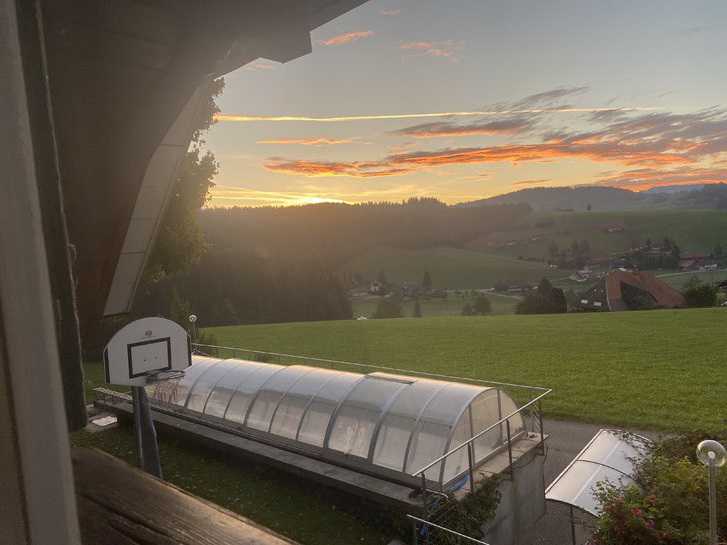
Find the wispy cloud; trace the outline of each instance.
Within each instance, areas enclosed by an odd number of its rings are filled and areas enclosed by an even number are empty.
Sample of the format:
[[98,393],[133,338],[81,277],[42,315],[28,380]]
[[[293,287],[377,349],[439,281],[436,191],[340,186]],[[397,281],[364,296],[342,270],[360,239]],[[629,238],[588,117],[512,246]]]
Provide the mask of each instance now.
[[357,143],[356,139],[339,139],[320,137],[315,138],[285,138],[260,140],[256,142],[257,144],[286,145],[322,146],[348,144]]
[[383,9],[379,11],[379,14],[385,16],[396,16],[400,14],[401,13],[401,9]]
[[727,168],[683,166],[678,168],[666,170],[649,168],[635,169],[609,175],[596,180],[596,184],[639,191],[662,186],[711,184],[722,183],[727,183]]
[[[613,108],[585,107],[558,107],[550,108],[509,109],[495,110],[455,111],[410,113],[398,113],[351,115],[326,116],[284,115],[256,115],[219,113],[214,116],[216,120],[222,122],[300,122],[331,123],[357,121],[369,121],[415,119],[430,118],[494,116],[525,114],[574,114],[593,113],[604,111],[613,111]],[[664,109],[660,107],[646,107],[638,106],[620,108],[619,110],[625,113],[656,111]]]
[[531,119],[521,118],[507,119],[466,124],[458,124],[450,122],[437,122],[417,125],[394,131],[394,134],[411,136],[417,138],[454,137],[459,136],[475,136],[514,135],[528,131],[533,125]]
[[527,96],[515,103],[514,108],[529,108],[544,104],[551,104],[571,96],[582,94],[588,90],[588,86],[571,86],[569,87],[560,87],[537,93]]
[[323,46],[337,46],[347,44],[373,36],[375,33],[369,29],[365,31],[358,31],[350,32],[338,35],[325,40],[320,40],[316,43]]
[[400,44],[400,49],[414,52],[415,55],[428,56],[448,59],[455,62],[459,61],[456,54],[463,49],[464,43],[460,41],[447,40],[434,42],[430,41],[417,41],[405,42]]
[[514,182],[513,183],[514,186],[530,186],[541,185],[552,181],[548,179],[528,179],[526,180],[522,180]]

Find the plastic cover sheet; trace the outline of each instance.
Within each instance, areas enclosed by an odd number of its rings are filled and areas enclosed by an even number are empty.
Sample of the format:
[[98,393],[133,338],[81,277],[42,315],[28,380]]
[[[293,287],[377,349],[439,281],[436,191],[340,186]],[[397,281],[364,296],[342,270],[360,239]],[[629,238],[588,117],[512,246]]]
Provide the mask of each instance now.
[[359,374],[338,372],[336,376],[327,381],[311,401],[301,423],[297,439],[301,442],[323,448],[328,427],[331,419],[338,406],[356,384],[364,378]]
[[408,384],[404,382],[375,377],[368,375],[357,384],[339,408],[332,426],[327,447],[346,454],[368,459],[373,434],[380,419],[390,403]]
[[634,484],[633,476],[636,464],[644,458],[649,448],[649,441],[642,437],[613,430],[601,429],[563,472],[552,482],[546,491],[546,499],[569,504],[595,516],[600,516],[600,504],[596,496],[597,484],[606,481],[614,485],[623,487]]

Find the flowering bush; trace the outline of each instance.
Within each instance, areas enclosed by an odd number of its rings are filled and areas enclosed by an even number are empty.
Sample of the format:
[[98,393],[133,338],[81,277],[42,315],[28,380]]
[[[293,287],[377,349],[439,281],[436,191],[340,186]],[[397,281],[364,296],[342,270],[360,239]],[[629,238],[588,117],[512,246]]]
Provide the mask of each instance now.
[[[602,512],[591,540],[592,545],[706,545],[708,541],[708,482],[706,468],[693,457],[698,437],[691,436],[670,440],[658,446],[639,467],[635,477],[638,484],[622,488],[607,482],[599,484],[597,494],[602,504]],[[724,507],[718,510],[718,534],[727,538],[727,471],[719,470],[717,480],[717,504]]]

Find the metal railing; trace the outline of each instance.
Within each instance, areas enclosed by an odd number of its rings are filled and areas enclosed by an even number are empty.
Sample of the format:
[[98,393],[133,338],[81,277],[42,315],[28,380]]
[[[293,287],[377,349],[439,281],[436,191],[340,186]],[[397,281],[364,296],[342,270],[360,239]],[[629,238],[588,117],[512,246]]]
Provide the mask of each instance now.
[[192,343],[193,347],[197,353],[215,353],[219,358],[221,351],[228,352],[231,358],[235,358],[242,354],[249,354],[258,359],[263,357],[267,363],[272,359],[277,359],[279,364],[285,364],[284,360],[313,362],[330,366],[382,371],[445,380],[494,386],[498,389],[498,406],[500,390],[510,388],[538,393],[535,397],[530,399],[517,409],[499,420],[412,474],[415,477],[421,477],[421,494],[431,493],[446,496],[443,490],[430,489],[427,485],[426,472],[462,449],[467,447],[468,455],[469,477],[470,491],[474,491],[474,470],[486,460],[475,462],[474,442],[500,426],[505,425],[505,436],[502,442],[508,452],[508,470],[512,473],[513,460],[512,445],[513,440],[510,419],[517,415],[522,415],[532,407],[537,407],[538,430],[540,437],[540,445],[544,450],[544,439],[543,416],[541,400],[553,391],[549,388],[486,380],[470,377],[465,377],[400,368],[310,356],[294,355],[285,353],[264,351],[237,347]]
[[[508,452],[508,470],[512,473],[513,460],[512,445],[512,438],[510,420],[513,416],[524,413],[529,408],[537,405],[537,413],[539,425],[540,447],[544,447],[544,438],[543,417],[541,400],[551,393],[551,389],[535,387],[528,388],[541,390],[540,394],[525,404],[485,429],[475,434],[471,438],[452,449],[412,474],[416,477],[420,475],[422,483],[421,489],[422,493],[430,492],[427,486],[426,472],[433,467],[440,463],[445,462],[447,458],[467,447],[470,491],[475,490],[474,473],[476,466],[474,460],[474,442],[491,431],[505,424],[506,432],[505,442]],[[440,490],[438,493],[444,492]]]
[[485,542],[437,524],[433,522],[420,518],[410,514],[406,514],[407,518],[411,520],[413,524],[413,544],[416,545],[420,542],[419,535],[419,525],[428,531],[432,528],[449,534],[455,536],[466,543],[474,543],[480,545],[490,545]]

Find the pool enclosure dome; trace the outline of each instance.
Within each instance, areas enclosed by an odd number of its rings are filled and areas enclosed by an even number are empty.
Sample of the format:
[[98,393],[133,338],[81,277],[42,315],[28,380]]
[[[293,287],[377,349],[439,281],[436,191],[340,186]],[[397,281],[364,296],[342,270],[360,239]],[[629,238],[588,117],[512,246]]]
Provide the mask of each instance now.
[[[203,421],[241,435],[387,479],[414,485],[420,483],[419,470],[518,409],[507,393],[496,388],[376,372],[362,374],[298,365],[288,366],[235,359],[221,359],[194,355],[192,364],[182,377],[150,385],[146,389],[155,408]],[[426,479],[444,488],[455,483],[469,470],[468,451],[465,447],[428,469]],[[474,442],[474,464],[479,465],[506,447],[504,424],[500,424]],[[524,423],[519,413],[510,418],[510,432],[513,439],[524,432]]]

